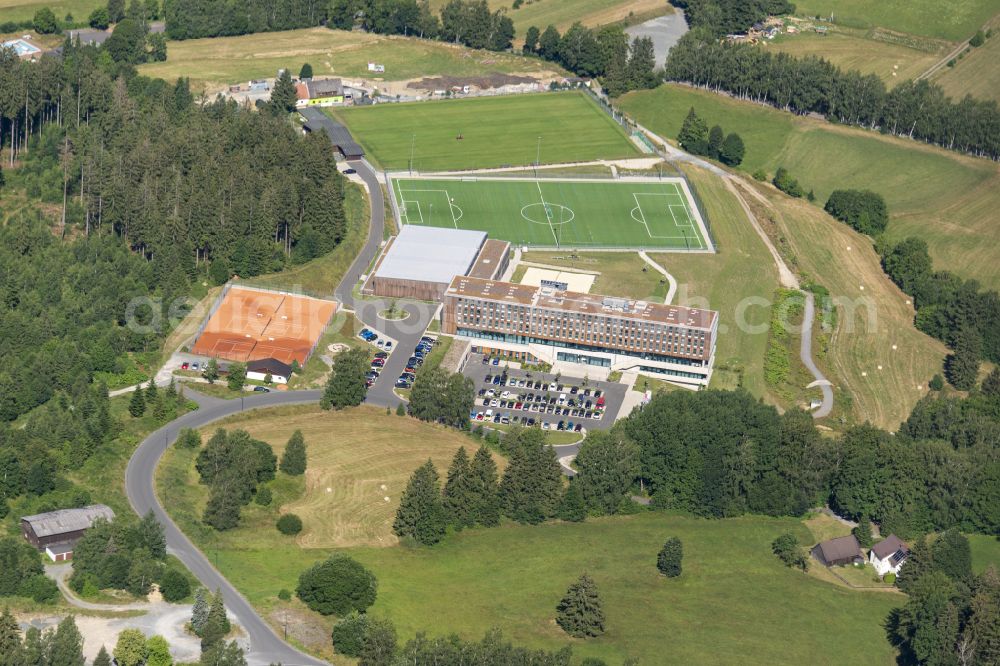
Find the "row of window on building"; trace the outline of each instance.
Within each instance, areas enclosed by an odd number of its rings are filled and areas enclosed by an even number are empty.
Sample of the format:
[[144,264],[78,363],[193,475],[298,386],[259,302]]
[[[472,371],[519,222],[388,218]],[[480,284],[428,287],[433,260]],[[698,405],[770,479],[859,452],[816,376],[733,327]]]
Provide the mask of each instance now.
[[596,315],[565,313],[553,313],[524,306],[460,300],[456,309],[456,323],[496,330],[502,330],[618,347],[627,347],[647,351],[704,356],[706,331],[647,322],[623,320]]

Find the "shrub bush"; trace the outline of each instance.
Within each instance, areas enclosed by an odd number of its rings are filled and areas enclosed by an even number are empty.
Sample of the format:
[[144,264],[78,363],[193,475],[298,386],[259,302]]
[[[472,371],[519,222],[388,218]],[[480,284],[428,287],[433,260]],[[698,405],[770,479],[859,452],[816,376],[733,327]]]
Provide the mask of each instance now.
[[363,612],[374,603],[377,593],[377,582],[375,576],[357,561],[343,554],[337,554],[303,572],[300,576],[296,594],[309,608],[324,615],[346,615],[353,610]]
[[367,616],[355,611],[335,624],[332,631],[333,648],[336,653],[352,657],[360,657],[363,648],[365,635],[368,625]]
[[762,169],[757,169],[752,173],[752,177],[759,182],[763,182],[769,179],[768,178],[767,173]]
[[896,573],[888,572],[882,579],[884,583],[889,584],[894,584],[896,580]]
[[164,573],[160,582],[160,591],[165,601],[172,602],[177,602],[189,596],[191,592],[190,584],[186,576],[181,572],[175,569],[167,569]]
[[291,598],[291,593],[289,590],[282,588],[278,593],[278,598],[283,601],[289,601]]
[[260,486],[258,489],[254,499],[256,504],[263,506],[268,506],[272,503],[273,497],[272,492],[268,486]]
[[59,596],[59,591],[55,582],[43,574],[36,574],[23,582],[18,589],[18,595],[28,597],[39,603],[49,603],[55,601]]
[[286,535],[295,535],[301,532],[303,526],[300,518],[294,514],[289,513],[281,516],[277,521],[276,526],[279,532]]

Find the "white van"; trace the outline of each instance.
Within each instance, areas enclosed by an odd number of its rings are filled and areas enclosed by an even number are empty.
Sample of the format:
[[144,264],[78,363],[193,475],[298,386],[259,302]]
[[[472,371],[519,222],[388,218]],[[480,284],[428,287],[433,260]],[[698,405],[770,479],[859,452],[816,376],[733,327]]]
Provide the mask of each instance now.
[[558,398],[557,403],[559,405],[565,405],[567,400],[567,397],[565,393],[561,393]]

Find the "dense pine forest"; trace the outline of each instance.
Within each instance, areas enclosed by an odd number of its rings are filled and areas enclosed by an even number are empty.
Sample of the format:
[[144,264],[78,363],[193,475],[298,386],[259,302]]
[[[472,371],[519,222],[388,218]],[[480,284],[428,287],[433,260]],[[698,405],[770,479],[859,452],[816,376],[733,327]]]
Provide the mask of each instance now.
[[[131,67],[116,64],[91,47],[68,47],[61,59],[46,57],[36,64],[0,55],[0,145],[7,168],[0,172],[0,388],[0,519],[15,505],[21,514],[90,503],[90,493],[70,481],[74,472],[121,434],[123,428],[112,415],[107,386],[131,384],[143,379],[135,359],[156,363],[165,335],[189,307],[188,296],[204,282],[222,283],[235,274],[250,277],[324,254],[336,246],[344,234],[343,183],[326,135],[301,136],[285,114],[242,108],[230,102],[195,100],[183,79],[173,84],[137,76]],[[174,386],[147,395],[154,421],[165,422],[187,407]]]
[[922,141],[946,148],[996,160],[1000,158],[1000,112],[995,101],[980,101],[968,96],[957,102],[947,98],[940,87],[925,80],[904,82],[889,91],[876,75],[864,75],[854,70],[845,72],[824,59],[816,57],[797,58],[784,53],[774,53],[746,44],[733,44],[719,40],[709,30],[692,30],[671,50],[664,70],[667,81],[684,82],[800,114],[816,113],[834,122],[853,125]]

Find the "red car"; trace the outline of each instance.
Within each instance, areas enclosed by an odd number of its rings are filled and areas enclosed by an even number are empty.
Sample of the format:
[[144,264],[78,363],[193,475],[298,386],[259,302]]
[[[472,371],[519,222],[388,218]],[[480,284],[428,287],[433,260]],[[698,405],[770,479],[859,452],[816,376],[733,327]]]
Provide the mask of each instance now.
[[385,359],[377,358],[372,361],[371,366],[374,367],[383,367],[385,363]]
[[182,370],[186,370],[189,368],[189,364],[188,362],[184,362],[183,364],[182,362],[181,368]]

